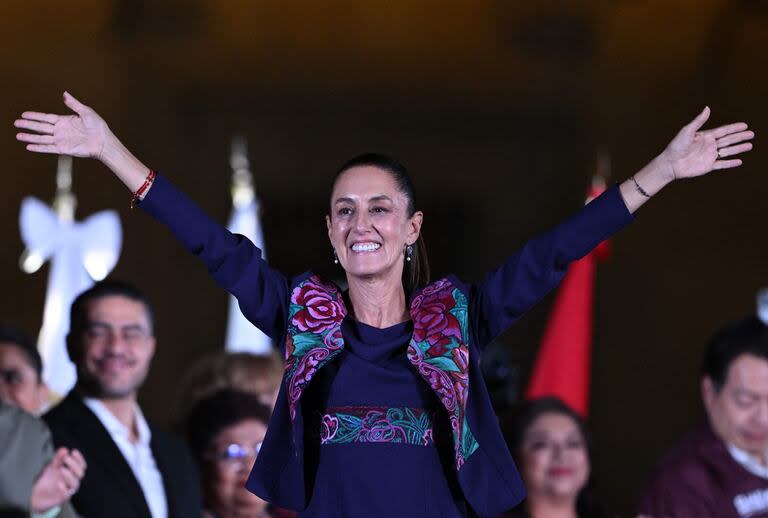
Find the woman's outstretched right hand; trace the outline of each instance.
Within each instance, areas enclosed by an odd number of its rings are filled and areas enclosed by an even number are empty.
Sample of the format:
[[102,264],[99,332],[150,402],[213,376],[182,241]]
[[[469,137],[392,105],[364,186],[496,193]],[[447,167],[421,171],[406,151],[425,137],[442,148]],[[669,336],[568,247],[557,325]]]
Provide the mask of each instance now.
[[63,96],[64,102],[75,114],[71,115],[61,115],[26,111],[13,125],[30,132],[21,132],[16,135],[17,140],[27,143],[26,149],[33,152],[97,158],[112,170],[131,192],[136,192],[149,177],[149,169],[130,152],[112,133],[104,120],[91,108],[81,103],[66,91]]
[[33,152],[42,153],[48,153],[102,159],[105,143],[111,133],[105,121],[91,108],[81,103],[66,91],[63,95],[64,103],[76,114],[72,115],[61,115],[28,111],[23,113],[14,123],[15,127],[26,130],[31,132],[21,132],[16,135],[17,140],[27,143],[26,149]]

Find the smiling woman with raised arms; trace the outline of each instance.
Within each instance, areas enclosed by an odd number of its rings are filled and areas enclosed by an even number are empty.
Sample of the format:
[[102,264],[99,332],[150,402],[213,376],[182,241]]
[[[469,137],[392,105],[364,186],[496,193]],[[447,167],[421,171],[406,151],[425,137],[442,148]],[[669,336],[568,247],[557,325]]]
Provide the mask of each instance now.
[[337,261],[345,271],[349,289],[345,291],[309,272],[290,280],[262,261],[260,251],[243,236],[234,235],[209,218],[163,176],[155,174],[125,148],[98,114],[65,92],[64,101],[74,116],[26,112],[14,124],[25,131],[16,136],[30,151],[98,158],[120,178],[143,209],[166,225],[188,250],[199,257],[219,284],[237,297],[245,315],[280,346],[287,361],[283,383],[264,443],[246,485],[252,492],[280,507],[298,510],[301,517],[352,516],[356,517],[493,516],[520,503],[526,492],[502,437],[481,376],[479,361],[485,346],[558,284],[569,264],[632,221],[632,213],[670,182],[742,164],[735,156],[750,149],[753,133],[742,122],[702,131],[709,114],[708,108],[682,129],[661,154],[619,186],[609,190],[553,230],[535,238],[477,284],[469,285],[452,276],[429,283],[426,252],[419,234],[424,216],[417,208],[413,186],[403,165],[376,153],[357,156],[340,168],[333,181],[326,228]]

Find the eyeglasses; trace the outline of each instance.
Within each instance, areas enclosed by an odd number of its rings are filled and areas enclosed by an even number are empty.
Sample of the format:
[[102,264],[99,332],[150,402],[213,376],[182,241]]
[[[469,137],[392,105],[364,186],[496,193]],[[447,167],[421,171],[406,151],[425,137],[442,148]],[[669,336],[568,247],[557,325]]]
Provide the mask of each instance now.
[[234,472],[239,472],[251,470],[252,465],[259,453],[263,442],[258,442],[252,446],[234,443],[228,444],[220,451],[213,453],[212,458],[229,471]]
[[100,323],[91,323],[86,330],[86,336],[89,341],[101,343],[114,340],[119,337],[124,341],[128,343],[137,343],[144,340],[150,336],[150,331],[137,326],[129,326],[119,329],[114,328],[108,325]]

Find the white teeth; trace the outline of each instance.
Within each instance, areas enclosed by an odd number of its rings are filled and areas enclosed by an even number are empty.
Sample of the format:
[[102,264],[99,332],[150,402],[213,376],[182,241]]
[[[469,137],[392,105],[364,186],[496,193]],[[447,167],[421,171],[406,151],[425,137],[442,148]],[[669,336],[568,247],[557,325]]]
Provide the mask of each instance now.
[[382,246],[378,243],[357,243],[351,246],[354,252],[367,252],[374,251],[380,248]]

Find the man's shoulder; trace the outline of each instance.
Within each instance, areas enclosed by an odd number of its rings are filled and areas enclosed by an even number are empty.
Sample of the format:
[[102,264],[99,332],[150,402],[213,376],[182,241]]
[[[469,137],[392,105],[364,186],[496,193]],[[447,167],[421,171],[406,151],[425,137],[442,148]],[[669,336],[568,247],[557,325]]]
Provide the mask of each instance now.
[[167,431],[150,422],[148,424],[151,431],[151,439],[150,446],[153,451],[153,454],[175,464],[183,463],[184,464],[193,464],[194,462],[190,451],[186,443],[177,435]]
[[83,424],[82,414],[87,408],[80,397],[72,391],[45,413],[42,418],[52,430],[69,427],[73,423]]
[[697,485],[703,483],[731,465],[736,466],[735,462],[730,456],[723,441],[716,436],[708,425],[704,424],[687,433],[677,444],[664,454],[655,467],[652,477],[665,483],[679,482]]

